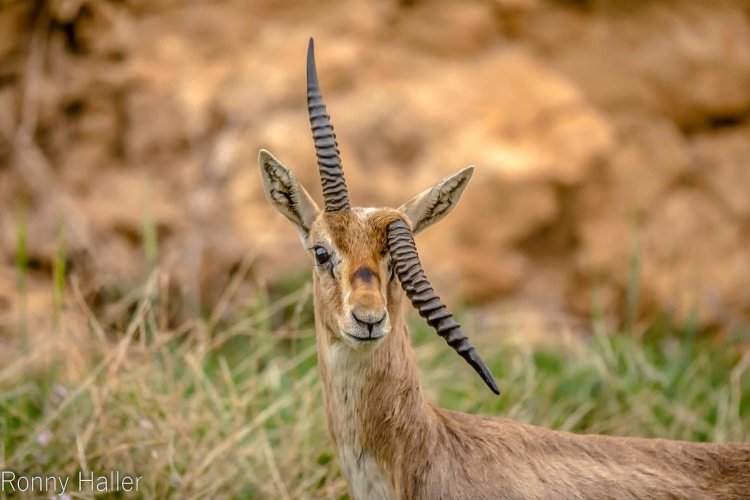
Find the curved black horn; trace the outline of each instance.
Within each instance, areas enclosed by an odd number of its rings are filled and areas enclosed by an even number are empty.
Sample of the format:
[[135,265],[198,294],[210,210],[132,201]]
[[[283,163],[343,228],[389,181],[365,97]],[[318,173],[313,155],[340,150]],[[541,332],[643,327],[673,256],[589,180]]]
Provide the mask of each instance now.
[[307,90],[308,110],[319,169],[325,204],[325,212],[337,212],[350,209],[347,189],[335,134],[320,91],[314,55],[314,42],[310,37],[307,56]]
[[387,228],[387,241],[396,274],[408,298],[419,313],[454,350],[470,364],[495,394],[500,394],[499,389],[491,373],[467,338],[460,329],[460,325],[455,322],[452,315],[441,301],[426,278],[418,256],[411,229],[404,220],[398,220],[389,224]]

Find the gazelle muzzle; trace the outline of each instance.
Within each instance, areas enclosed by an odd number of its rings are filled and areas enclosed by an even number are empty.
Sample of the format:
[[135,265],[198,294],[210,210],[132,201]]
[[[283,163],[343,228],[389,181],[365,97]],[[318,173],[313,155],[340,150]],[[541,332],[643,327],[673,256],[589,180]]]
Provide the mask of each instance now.
[[491,373],[467,338],[461,330],[459,325],[437,295],[426,277],[419,259],[411,230],[407,223],[402,220],[398,220],[389,224],[387,228],[387,243],[396,274],[406,295],[418,312],[455,351],[474,368],[490,389],[496,394],[500,394],[499,389]]

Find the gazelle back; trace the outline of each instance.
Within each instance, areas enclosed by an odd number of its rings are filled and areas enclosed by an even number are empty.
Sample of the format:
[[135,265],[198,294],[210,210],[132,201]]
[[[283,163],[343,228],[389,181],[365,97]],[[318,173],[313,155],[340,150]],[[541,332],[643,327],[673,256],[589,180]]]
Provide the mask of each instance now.
[[456,204],[474,171],[471,166],[449,176],[396,209],[351,208],[336,140],[319,88],[314,58],[312,39],[308,49],[308,107],[325,202],[323,212],[285,166],[264,149],[258,156],[264,187],[271,203],[293,223],[316,266],[313,273],[318,359],[328,428],[341,466],[354,498],[506,498],[510,499],[641,498],[750,498],[750,444],[710,444],[569,434],[499,419],[447,411],[430,406],[422,392],[402,308],[407,299],[446,342],[473,367],[492,391],[500,393],[491,374],[425,278],[412,236],[443,218]]

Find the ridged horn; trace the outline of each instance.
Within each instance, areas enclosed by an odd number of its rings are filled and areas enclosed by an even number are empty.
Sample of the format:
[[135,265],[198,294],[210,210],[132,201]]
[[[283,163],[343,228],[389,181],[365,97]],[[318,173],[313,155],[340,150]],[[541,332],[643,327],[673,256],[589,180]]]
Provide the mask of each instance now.
[[461,330],[459,325],[437,295],[426,277],[419,259],[411,230],[407,223],[402,220],[398,220],[389,224],[387,228],[387,243],[396,274],[406,295],[419,313],[427,322],[463,359],[467,361],[494,393],[499,395],[500,391],[491,373],[467,338]]
[[350,208],[347,189],[335,134],[320,91],[314,55],[314,42],[310,37],[307,55],[307,92],[308,110],[325,203],[325,212],[339,212]]

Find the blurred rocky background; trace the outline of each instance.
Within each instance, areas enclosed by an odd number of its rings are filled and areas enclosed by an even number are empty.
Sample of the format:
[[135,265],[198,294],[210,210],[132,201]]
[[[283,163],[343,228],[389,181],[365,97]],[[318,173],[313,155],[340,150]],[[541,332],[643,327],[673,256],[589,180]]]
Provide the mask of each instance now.
[[277,154],[317,199],[321,197],[305,105],[304,60],[308,36],[315,36],[322,89],[337,132],[352,200],[360,206],[397,205],[467,163],[478,166],[460,205],[445,221],[417,238],[426,270],[443,296],[492,311],[507,303],[543,314],[584,318],[603,313],[627,322],[663,313],[676,318],[696,317],[703,328],[729,328],[750,319],[750,5],[747,1],[529,0],[357,0],[351,1],[193,0],[0,0],[0,317],[15,318],[22,286],[30,313],[48,314],[53,300],[53,269],[59,259],[92,307],[111,302],[142,281],[156,262],[166,270],[183,309],[215,305],[232,279],[247,292],[310,267],[293,228],[269,207],[261,189],[256,157],[261,146]]

